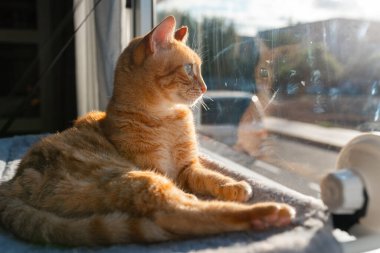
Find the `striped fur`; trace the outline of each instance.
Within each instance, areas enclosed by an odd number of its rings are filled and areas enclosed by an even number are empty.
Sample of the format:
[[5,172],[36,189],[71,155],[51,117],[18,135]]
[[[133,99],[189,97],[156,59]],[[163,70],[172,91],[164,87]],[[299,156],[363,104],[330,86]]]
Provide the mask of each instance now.
[[[0,216],[1,224],[20,238],[39,243],[56,243],[66,245],[104,245],[134,242],[156,242],[233,231],[284,226],[289,224],[294,214],[294,209],[285,204],[275,203],[241,204],[250,198],[252,190],[246,182],[240,182],[204,167],[199,159],[192,113],[189,107],[198,101],[206,90],[200,71],[201,59],[183,43],[187,36],[187,28],[183,27],[175,31],[175,21],[173,17],[169,17],[144,37],[134,39],[120,56],[115,73],[114,92],[106,112],[92,112],[78,119],[72,128],[57,134],[48,136],[32,147],[21,161],[15,177],[0,186]],[[198,199],[195,195],[210,195],[218,200],[207,201]]]

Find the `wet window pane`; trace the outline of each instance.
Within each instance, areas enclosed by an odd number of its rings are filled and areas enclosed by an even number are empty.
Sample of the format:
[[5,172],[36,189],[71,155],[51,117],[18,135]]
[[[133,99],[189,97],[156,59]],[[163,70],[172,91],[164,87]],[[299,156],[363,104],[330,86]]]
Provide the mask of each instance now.
[[[333,133],[350,133],[360,131],[380,131],[380,16],[378,12],[380,5],[377,1],[360,0],[292,0],[288,1],[274,0],[204,1],[162,0],[157,2],[157,21],[168,15],[175,15],[178,24],[189,26],[190,33],[188,45],[199,52],[203,60],[202,72],[209,89],[204,99],[207,106],[201,108],[198,128],[202,136],[222,145],[232,153],[237,152],[243,156],[239,162],[249,166],[249,162],[259,159],[274,167],[263,169],[263,173],[272,178],[299,178],[298,184],[289,179],[290,185],[306,193],[317,195],[319,179],[328,171],[334,169],[336,158],[341,146],[338,139]],[[320,141],[320,131],[326,132],[327,140]],[[282,168],[281,172],[275,173],[273,168]],[[230,155],[233,160],[237,155]]]

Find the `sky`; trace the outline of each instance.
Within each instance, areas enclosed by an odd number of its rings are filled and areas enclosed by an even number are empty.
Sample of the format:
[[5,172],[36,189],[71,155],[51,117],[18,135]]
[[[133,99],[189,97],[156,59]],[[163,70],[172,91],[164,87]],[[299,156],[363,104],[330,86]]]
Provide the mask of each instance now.
[[373,20],[380,21],[380,0],[190,0],[160,0],[157,5],[157,11],[166,10],[166,11],[177,10],[190,13],[194,17],[200,19],[204,16],[215,16],[222,17],[228,20],[234,21],[236,28],[240,35],[255,36],[257,31],[288,26],[290,24],[301,23],[305,23],[335,18],[344,18]]

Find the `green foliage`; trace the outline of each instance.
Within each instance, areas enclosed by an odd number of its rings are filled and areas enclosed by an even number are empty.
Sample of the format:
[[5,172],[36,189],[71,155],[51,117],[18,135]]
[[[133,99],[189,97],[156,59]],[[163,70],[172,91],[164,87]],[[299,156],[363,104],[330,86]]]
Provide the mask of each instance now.
[[284,29],[276,29],[260,32],[259,35],[260,38],[265,44],[268,48],[274,48],[285,45],[294,44],[300,43],[301,41],[300,37],[294,36],[294,33],[287,29],[283,28]]
[[358,50],[358,52],[354,53],[350,58],[345,69],[344,74],[344,79],[349,80],[356,81],[363,84],[363,80],[369,81],[374,80],[380,80],[380,52],[374,53],[373,54],[373,50]]
[[301,90],[313,84],[317,80],[313,80],[314,76],[313,76],[318,70],[318,80],[319,84],[326,88],[327,87],[335,85],[342,76],[342,65],[331,53],[327,51],[323,45],[306,45],[304,46],[299,46],[292,51],[290,46],[289,49],[284,54],[280,54],[274,61],[274,72],[276,75],[276,82],[278,87],[284,86],[290,83],[297,84],[303,83]]

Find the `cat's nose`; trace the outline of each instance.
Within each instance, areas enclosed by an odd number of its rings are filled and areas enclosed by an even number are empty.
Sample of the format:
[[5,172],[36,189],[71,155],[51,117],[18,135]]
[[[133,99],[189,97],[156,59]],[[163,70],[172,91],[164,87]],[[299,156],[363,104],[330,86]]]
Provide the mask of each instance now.
[[203,95],[207,90],[207,87],[205,83],[203,81],[201,82],[200,83],[200,88],[202,92]]

